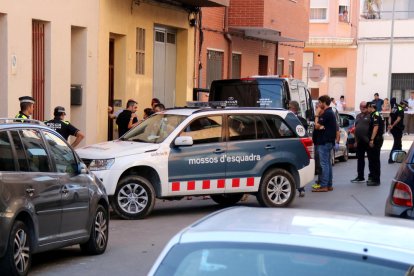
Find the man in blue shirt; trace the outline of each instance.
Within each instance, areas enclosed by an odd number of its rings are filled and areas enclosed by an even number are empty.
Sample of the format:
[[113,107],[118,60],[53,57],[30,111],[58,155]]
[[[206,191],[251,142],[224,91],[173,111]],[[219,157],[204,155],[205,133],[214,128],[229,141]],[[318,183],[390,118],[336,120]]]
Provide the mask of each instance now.
[[322,170],[320,180],[319,187],[313,188],[312,192],[325,192],[333,190],[332,183],[333,176],[332,173],[332,165],[330,156],[333,148],[335,144],[337,123],[336,122],[335,114],[330,106],[331,100],[328,95],[324,95],[318,98],[319,106],[316,112],[315,125],[315,129],[319,130],[317,131],[317,139],[318,143],[317,150],[319,155],[320,165]]
[[377,93],[375,93],[374,96],[374,100],[372,100],[372,104],[373,102],[376,106],[376,111],[381,112],[383,103],[384,103],[383,99],[379,98],[379,94]]

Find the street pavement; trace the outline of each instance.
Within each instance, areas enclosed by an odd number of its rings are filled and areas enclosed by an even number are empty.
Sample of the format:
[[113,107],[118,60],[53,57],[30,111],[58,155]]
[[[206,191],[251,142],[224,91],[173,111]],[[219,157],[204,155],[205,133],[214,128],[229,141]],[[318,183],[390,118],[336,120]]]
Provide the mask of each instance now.
[[[132,221],[122,220],[112,214],[110,226],[108,250],[101,256],[85,256],[81,254],[78,246],[71,247],[35,255],[31,275],[40,276],[47,276],[58,275],[62,276],[83,275],[97,275],[104,276],[121,275],[125,276],[134,275],[146,275],[156,258],[170,238],[183,228],[206,215],[220,209],[212,200],[194,196],[192,200],[170,201],[158,200],[152,214],[147,219]],[[381,185],[376,187],[369,187],[362,183],[351,183],[350,180],[356,177],[356,159],[352,158],[345,162],[337,162],[334,167],[334,191],[326,193],[312,193],[310,186],[306,188],[306,194],[304,198],[297,197],[290,208],[297,208],[317,210],[326,210],[377,216],[384,216],[385,201],[389,191],[389,185],[400,164],[387,164],[389,151],[392,147],[392,136],[386,136],[381,154],[382,170]],[[259,206],[254,196],[249,196],[247,200],[238,204],[242,206]],[[403,136],[403,149],[408,150],[414,140],[414,136]],[[367,178],[368,170],[368,162],[366,162],[365,178]]]

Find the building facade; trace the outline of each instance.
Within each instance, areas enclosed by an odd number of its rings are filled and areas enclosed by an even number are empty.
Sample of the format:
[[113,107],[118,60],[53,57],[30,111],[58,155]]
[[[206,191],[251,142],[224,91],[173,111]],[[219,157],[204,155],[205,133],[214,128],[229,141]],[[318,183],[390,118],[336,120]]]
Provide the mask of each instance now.
[[357,31],[359,16],[360,5],[358,0],[310,0],[310,24],[309,39],[306,44],[303,61],[303,80],[307,83],[311,90],[312,97],[316,100],[319,96],[327,94],[337,100],[343,95],[347,104],[347,109],[354,109],[357,56]]
[[252,1],[244,0],[231,0],[228,8],[203,8],[201,24],[198,29],[197,40],[197,52],[196,63],[198,67],[195,83],[195,87],[204,88],[209,88],[212,80],[219,79],[247,77],[255,75],[280,75],[302,78],[302,60],[304,44],[308,37],[309,0],[292,1],[288,0],[273,1],[269,0]]
[[409,98],[411,91],[414,91],[414,65],[412,58],[414,47],[414,0],[396,0],[393,10],[394,0],[383,0],[381,1],[368,1],[376,3],[370,6],[366,0],[361,7],[358,40],[358,61],[356,85],[356,92],[355,103],[364,100],[371,100],[374,93],[379,93],[381,98],[387,98],[396,97],[397,101]]

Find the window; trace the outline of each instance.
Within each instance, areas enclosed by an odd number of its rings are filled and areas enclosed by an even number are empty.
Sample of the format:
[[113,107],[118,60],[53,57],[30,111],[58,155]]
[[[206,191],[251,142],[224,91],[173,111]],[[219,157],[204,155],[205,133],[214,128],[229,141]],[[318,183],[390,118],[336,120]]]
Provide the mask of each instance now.
[[294,134],[280,117],[275,115],[265,115],[265,119],[267,123],[271,130],[273,137],[276,138],[294,137]]
[[289,63],[289,77],[294,77],[294,61],[290,60]]
[[57,171],[57,172],[61,173],[65,173],[74,174],[77,170],[77,163],[73,153],[69,146],[60,138],[53,134],[48,132],[44,132],[45,137],[51,151],[51,157],[54,159]]
[[349,17],[348,6],[344,6],[340,5],[339,8],[339,12],[338,17],[339,15],[339,21],[342,22],[348,23],[349,21]]
[[141,28],[137,28],[136,31],[136,74],[140,74],[141,75],[145,74],[145,29]]
[[330,68],[330,77],[347,77],[347,68]]
[[26,154],[29,165],[29,170],[35,172],[50,172],[50,165],[45,146],[43,143],[40,133],[37,131],[32,129],[23,130],[19,131],[20,137],[21,135],[21,140],[25,149]]
[[209,50],[207,52],[207,88],[210,88],[211,83],[213,80],[222,79],[223,73],[223,67],[224,53],[219,51]]
[[237,54],[233,53],[232,56],[232,77],[233,79],[237,79],[241,77],[241,54]]
[[8,133],[9,132],[3,131],[1,132],[0,133],[0,171],[15,171],[15,163],[14,161],[12,149]]
[[11,134],[14,146],[16,153],[17,160],[19,165],[19,170],[22,171],[29,171],[28,161],[27,160],[25,150],[21,141],[19,133],[16,131],[12,131]]
[[328,15],[329,0],[311,0],[310,5],[310,18],[311,22],[327,22],[328,20],[327,14]]
[[283,76],[284,74],[284,60],[282,59],[278,59],[277,64],[277,73],[279,76]]
[[209,117],[205,117],[199,118],[191,122],[184,130],[179,136],[192,136],[194,144],[215,143],[222,141],[222,116],[211,116]]
[[271,138],[266,128],[266,123],[261,115],[232,115],[228,117],[229,135],[229,140],[232,141],[247,140],[266,139]]

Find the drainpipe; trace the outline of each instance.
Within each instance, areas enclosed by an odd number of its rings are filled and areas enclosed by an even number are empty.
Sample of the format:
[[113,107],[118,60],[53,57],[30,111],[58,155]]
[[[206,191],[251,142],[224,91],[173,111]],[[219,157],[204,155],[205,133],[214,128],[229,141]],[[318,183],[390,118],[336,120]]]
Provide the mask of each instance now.
[[228,44],[228,57],[227,62],[228,60],[227,69],[227,78],[230,79],[232,75],[232,37],[228,30],[228,16],[229,12],[228,11],[228,7],[225,7],[225,11],[224,30],[224,37],[226,40]]
[[275,71],[275,75],[280,75],[278,71],[277,72],[278,66],[278,62],[279,46],[279,42],[276,41],[275,48],[275,57],[276,61],[275,62],[276,65],[275,68],[276,66]]

